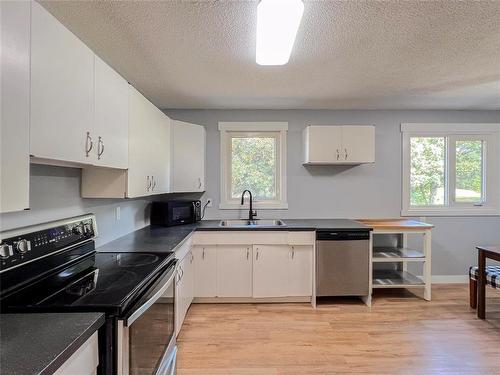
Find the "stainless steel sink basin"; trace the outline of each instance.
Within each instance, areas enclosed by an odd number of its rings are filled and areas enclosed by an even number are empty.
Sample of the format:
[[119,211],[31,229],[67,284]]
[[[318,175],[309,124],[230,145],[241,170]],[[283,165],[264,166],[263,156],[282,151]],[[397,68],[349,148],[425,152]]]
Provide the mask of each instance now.
[[225,227],[267,227],[282,226],[286,224],[281,220],[259,219],[254,220],[222,220],[218,226]]

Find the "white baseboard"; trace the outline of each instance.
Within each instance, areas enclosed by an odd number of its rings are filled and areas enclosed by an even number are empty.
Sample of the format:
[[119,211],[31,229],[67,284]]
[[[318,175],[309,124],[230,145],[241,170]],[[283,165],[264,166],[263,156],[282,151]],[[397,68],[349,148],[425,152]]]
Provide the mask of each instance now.
[[[435,284],[447,284],[464,283],[468,283],[469,277],[468,279],[468,275],[432,275],[432,283]],[[423,279],[422,275],[417,277]]]

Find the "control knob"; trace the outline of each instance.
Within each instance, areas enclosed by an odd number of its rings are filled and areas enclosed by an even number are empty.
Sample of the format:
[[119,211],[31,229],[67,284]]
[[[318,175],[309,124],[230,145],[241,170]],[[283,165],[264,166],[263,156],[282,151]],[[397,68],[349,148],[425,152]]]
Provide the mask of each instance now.
[[72,228],[72,232],[76,235],[82,235],[83,233],[82,225],[77,225]]
[[16,243],[16,251],[21,254],[23,254],[31,250],[31,245],[30,241],[23,239]]
[[86,236],[92,235],[93,234],[92,231],[92,227],[90,223],[85,223],[83,227],[83,231]]
[[12,246],[7,244],[2,244],[4,245],[0,245],[0,258],[2,259],[6,259],[13,255],[13,251]]

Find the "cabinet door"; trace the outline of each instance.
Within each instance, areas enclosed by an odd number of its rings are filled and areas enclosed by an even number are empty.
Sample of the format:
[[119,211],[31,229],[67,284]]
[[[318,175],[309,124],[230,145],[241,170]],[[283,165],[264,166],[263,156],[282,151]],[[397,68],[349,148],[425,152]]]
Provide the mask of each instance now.
[[313,250],[313,246],[290,246],[291,258],[289,265],[289,296],[312,296],[312,286]]
[[170,192],[170,175],[171,145],[170,136],[171,138],[170,119],[165,114],[155,107],[153,109],[154,113],[154,135],[150,141],[151,149],[153,156],[151,157],[150,164],[152,168],[153,183],[151,189],[152,194],[161,194]]
[[205,128],[202,126],[179,121],[172,121],[172,155],[173,163],[172,174],[172,192],[198,192],[205,191],[205,141],[206,143]]
[[29,208],[29,126],[30,92],[30,2],[0,1],[0,29],[2,52],[0,56],[1,70],[1,115],[0,143],[0,212],[17,211]]
[[151,140],[153,136],[151,135],[154,130],[155,113],[152,109],[152,104],[133,87],[129,85],[129,162],[127,190],[127,196],[128,198],[150,195],[151,184],[150,180],[154,170],[151,166],[153,159]]
[[186,292],[187,299],[186,303],[187,305],[186,307],[186,311],[188,310],[193,300],[194,296],[194,272],[195,274],[194,265],[194,256],[192,250],[186,255],[186,259],[187,257],[185,274]]
[[373,126],[342,126],[342,150],[341,154],[342,160],[353,163],[367,163],[375,161],[375,131]]
[[340,157],[340,155],[342,144],[341,140],[342,138],[342,127],[338,126],[309,126],[306,130],[304,135],[305,139],[305,163],[336,163]]
[[109,66],[97,56],[95,56],[95,115],[94,128],[92,132],[95,142],[93,151],[95,159],[95,164],[100,166],[124,169],[128,168],[128,82],[117,73]]
[[182,280],[182,266],[183,260],[177,264],[177,273],[175,287],[175,323],[176,335],[178,335],[181,329],[183,323],[184,317],[183,311],[184,309],[184,302],[185,291],[184,284]]
[[196,246],[192,249],[194,257],[194,276],[195,281],[194,286],[194,297],[215,297],[217,293],[216,290],[217,285],[216,274],[217,276],[216,269],[217,265],[216,258],[216,246]]
[[32,6],[31,39],[31,105],[30,152],[34,157],[63,161],[89,164],[93,162],[93,154],[85,152],[90,148],[90,140],[96,148],[97,142],[95,135],[89,134],[92,140],[87,139],[87,132],[91,131],[94,118],[94,53],[39,4],[33,1]]
[[224,245],[217,245],[217,297],[252,297],[252,246]]
[[290,257],[289,245],[254,245],[253,250],[253,297],[257,298],[266,297],[283,297],[288,296],[288,277]]

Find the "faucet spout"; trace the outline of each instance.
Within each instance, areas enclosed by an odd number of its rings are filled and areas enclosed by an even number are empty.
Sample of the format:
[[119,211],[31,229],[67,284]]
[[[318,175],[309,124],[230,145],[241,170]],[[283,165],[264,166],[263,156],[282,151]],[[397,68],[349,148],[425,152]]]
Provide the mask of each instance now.
[[257,214],[253,209],[253,197],[251,191],[246,189],[246,190],[243,191],[241,197],[241,205],[245,204],[244,203],[244,198],[246,193],[250,194],[249,195],[249,211],[248,220],[254,220],[254,217],[258,215]]

